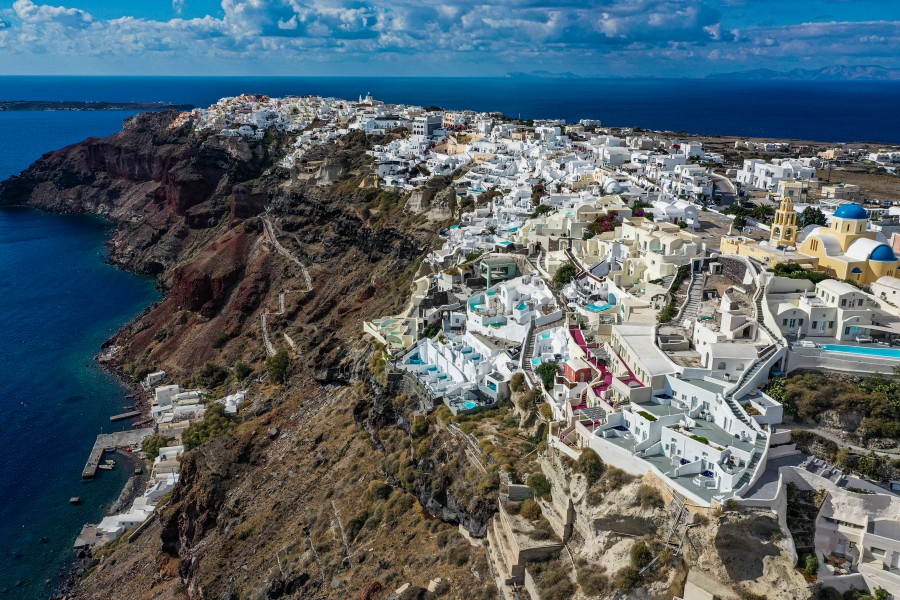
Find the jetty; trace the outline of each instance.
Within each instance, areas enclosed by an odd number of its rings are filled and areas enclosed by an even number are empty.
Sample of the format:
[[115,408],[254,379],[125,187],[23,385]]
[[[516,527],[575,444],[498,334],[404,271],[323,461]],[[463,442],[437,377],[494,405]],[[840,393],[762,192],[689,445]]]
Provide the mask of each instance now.
[[131,411],[111,416],[109,421],[114,422],[124,420],[140,416],[142,412],[138,411]]
[[147,438],[154,434],[154,429],[150,428],[146,428],[98,435],[82,474],[82,478],[93,478],[96,474],[103,455],[105,451],[113,451],[119,448],[130,447],[137,447]]

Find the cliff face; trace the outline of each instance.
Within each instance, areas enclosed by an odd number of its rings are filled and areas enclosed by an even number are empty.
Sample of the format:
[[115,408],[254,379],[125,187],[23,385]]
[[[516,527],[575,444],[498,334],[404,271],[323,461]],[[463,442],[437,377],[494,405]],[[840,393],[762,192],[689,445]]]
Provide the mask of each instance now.
[[[161,513],[133,544],[123,544],[97,561],[91,574],[68,594],[80,598],[108,598],[110,588],[129,598],[380,597],[382,590],[408,581],[422,587],[435,575],[459,582],[447,597],[494,597],[483,552],[455,533],[455,522],[482,534],[496,497],[483,498],[454,477],[465,461],[460,443],[446,431],[432,431],[411,449],[410,409],[373,379],[370,368],[371,346],[361,337],[361,321],[400,310],[423,253],[436,241],[435,226],[404,215],[404,197],[358,186],[367,163],[365,137],[351,135],[316,151],[331,164],[334,177],[312,184],[294,182],[272,164],[282,140],[267,143],[199,137],[186,128],[173,126],[173,114],[148,114],[130,119],[121,133],[105,139],[92,139],[46,155],[24,172],[0,185],[0,204],[25,204],[53,211],[73,211],[105,215],[117,224],[110,241],[110,260],[127,269],[156,275],[168,294],[113,338],[123,348],[118,366],[127,374],[162,367],[176,380],[203,385],[221,394],[249,386],[250,402],[230,430],[184,455],[181,480]],[[276,348],[295,347],[286,385],[267,382],[261,318],[267,312],[268,337]],[[254,372],[238,383],[232,370],[241,361]]]

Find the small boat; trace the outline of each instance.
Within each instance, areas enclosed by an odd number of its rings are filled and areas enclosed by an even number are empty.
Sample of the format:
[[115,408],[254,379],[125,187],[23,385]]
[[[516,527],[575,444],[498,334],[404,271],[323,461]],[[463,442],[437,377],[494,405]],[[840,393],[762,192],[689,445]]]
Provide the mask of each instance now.
[[139,475],[143,473],[143,471],[142,467],[139,466],[134,469],[134,473],[135,475]]
[[98,468],[104,470],[111,470],[115,467],[113,465],[107,464],[98,465]]
[[105,459],[105,464],[110,465],[115,465],[116,463],[116,461],[111,459],[107,459],[106,461]]
[[82,503],[80,497],[76,496],[70,498],[69,503],[75,505]]

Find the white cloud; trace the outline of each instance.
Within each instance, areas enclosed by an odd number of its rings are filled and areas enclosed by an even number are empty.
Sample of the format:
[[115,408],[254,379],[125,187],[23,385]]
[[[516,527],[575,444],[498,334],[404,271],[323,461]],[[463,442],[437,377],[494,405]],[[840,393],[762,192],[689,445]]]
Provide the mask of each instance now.
[[[190,56],[198,66],[212,59],[250,65],[254,59],[286,65],[297,58],[323,62],[370,62],[396,56],[430,74],[436,63],[459,64],[462,71],[474,63],[501,73],[514,64],[517,68],[554,63],[559,70],[599,71],[598,59],[626,68],[648,64],[666,74],[673,63],[695,71],[718,61],[747,61],[751,57],[811,56],[823,61],[883,55],[900,44],[900,23],[888,21],[803,23],[773,27],[725,28],[722,15],[705,0],[495,0],[491,3],[439,0],[221,0],[222,16],[193,19],[150,20],[130,17],[108,20],[95,18],[81,9],[37,4],[32,0],[16,0],[11,9],[0,10],[0,46],[6,56],[47,54],[76,65],[81,57],[131,57],[150,63],[168,58]],[[171,0],[174,11],[180,15],[186,0]]]
[[16,17],[23,22],[32,24],[41,23],[47,24],[56,23],[71,27],[84,26],[92,22],[93,18],[90,14],[80,9],[68,8],[60,6],[38,5],[31,0],[16,0],[11,6]]

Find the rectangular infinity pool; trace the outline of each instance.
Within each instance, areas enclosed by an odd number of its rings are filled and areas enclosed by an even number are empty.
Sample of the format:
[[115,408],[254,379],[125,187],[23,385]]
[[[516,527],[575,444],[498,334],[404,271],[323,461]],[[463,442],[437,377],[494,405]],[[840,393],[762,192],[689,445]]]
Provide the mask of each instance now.
[[821,347],[827,351],[880,357],[896,359],[900,360],[900,349],[876,347],[854,346],[826,344]]

